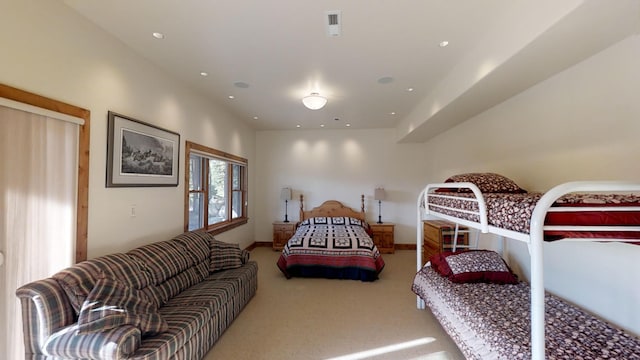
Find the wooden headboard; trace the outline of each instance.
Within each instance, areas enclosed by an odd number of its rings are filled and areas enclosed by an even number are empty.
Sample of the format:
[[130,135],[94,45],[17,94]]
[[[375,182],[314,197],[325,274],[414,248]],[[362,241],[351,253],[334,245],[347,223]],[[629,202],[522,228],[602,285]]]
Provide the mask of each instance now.
[[360,212],[356,211],[353,209],[344,205],[340,202],[336,200],[329,200],[324,202],[323,204],[308,211],[304,211],[304,205],[303,196],[301,193],[300,198],[300,221],[314,217],[336,217],[340,216],[351,217],[365,221],[364,193],[362,196],[361,194],[361,208]]

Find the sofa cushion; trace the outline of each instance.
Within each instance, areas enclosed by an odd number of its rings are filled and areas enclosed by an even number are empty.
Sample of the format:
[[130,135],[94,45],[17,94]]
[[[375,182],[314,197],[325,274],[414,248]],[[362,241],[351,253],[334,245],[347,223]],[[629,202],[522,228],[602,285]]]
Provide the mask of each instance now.
[[[184,306],[182,307],[164,307],[160,309],[161,316],[167,321],[169,328],[166,332],[144,339],[139,347],[131,357],[150,359],[168,359],[172,358],[177,350],[181,348],[190,341],[193,341],[192,337],[201,335],[201,329],[209,326],[215,320],[209,308],[201,306]],[[197,338],[197,340],[207,346],[208,338]]]
[[210,272],[214,272],[222,270],[237,268],[242,266],[243,253],[238,244],[231,243],[227,243],[213,239],[209,242],[210,248]]
[[153,335],[167,330],[168,326],[166,322],[157,311],[156,305],[140,292],[115,279],[105,277],[98,280],[83,304],[78,320],[78,334],[85,334],[104,331],[130,324],[141,330],[142,336]]
[[209,233],[202,231],[198,231],[194,232],[186,232],[176,236],[172,240],[177,241],[184,245],[196,263],[200,263],[205,260],[209,258],[210,254],[209,241],[214,238]]
[[152,277],[154,284],[160,284],[179,273],[196,264],[196,262],[189,253],[186,247],[181,242],[170,240],[149,244],[132,250],[126,253],[144,262]]
[[53,277],[65,291],[76,314],[78,314],[86,298],[93,288],[97,281],[103,274],[119,280],[123,282],[127,285],[137,289],[141,289],[149,285],[152,281],[151,275],[147,270],[145,264],[137,259],[126,254],[119,253],[115,253],[82,262],[56,273]]
[[190,287],[202,281],[204,278],[196,266],[189,268],[182,272],[172,277],[166,281],[158,285],[149,287],[143,291],[146,295],[154,301],[159,307],[163,305],[172,298]]

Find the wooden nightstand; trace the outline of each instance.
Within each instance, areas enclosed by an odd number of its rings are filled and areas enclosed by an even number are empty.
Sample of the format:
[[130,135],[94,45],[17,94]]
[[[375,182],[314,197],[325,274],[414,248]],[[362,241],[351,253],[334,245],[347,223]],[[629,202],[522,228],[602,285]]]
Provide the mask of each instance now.
[[[423,265],[429,260],[430,256],[446,251],[452,251],[452,240],[455,229],[455,224],[447,221],[439,220],[425,220],[423,223]],[[465,248],[469,245],[468,238],[468,228],[460,226],[459,228],[457,245]]]
[[380,253],[395,253],[394,238],[394,234],[395,224],[391,223],[384,223],[380,224],[374,223],[370,225],[372,232],[372,237],[374,242]]
[[294,222],[286,222],[278,221],[273,223],[273,250],[281,251],[284,247],[288,240],[294,235],[295,231],[296,223]]

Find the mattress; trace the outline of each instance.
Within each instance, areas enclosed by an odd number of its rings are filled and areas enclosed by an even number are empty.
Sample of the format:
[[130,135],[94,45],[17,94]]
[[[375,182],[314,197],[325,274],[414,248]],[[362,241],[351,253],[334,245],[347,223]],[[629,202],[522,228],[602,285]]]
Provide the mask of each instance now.
[[[413,292],[422,298],[445,329],[468,359],[530,359],[530,288],[527,283],[521,282],[511,285],[480,283],[454,283],[441,276],[430,267],[425,265],[416,275],[412,287]],[[546,359],[640,359],[640,339],[612,326],[579,308],[551,294],[545,294],[545,317]]]
[[[583,211],[549,212],[545,220],[545,225],[592,226],[640,226],[640,211],[636,210],[620,211],[610,209],[614,208],[634,206],[640,207],[640,196],[628,194],[570,194],[562,197],[555,202],[553,207],[560,208],[575,208],[586,207],[602,209],[597,211]],[[529,233],[531,216],[536,205],[543,193],[483,193],[487,209],[487,222],[492,226],[525,234]],[[465,200],[474,198],[473,193],[434,193],[442,196],[428,196],[429,210],[475,222],[480,222],[479,215],[462,211],[478,212],[478,202]],[[568,237],[585,238],[605,238],[640,239],[640,232],[636,231],[595,232],[573,231],[554,231],[545,231],[545,240],[555,240]]]

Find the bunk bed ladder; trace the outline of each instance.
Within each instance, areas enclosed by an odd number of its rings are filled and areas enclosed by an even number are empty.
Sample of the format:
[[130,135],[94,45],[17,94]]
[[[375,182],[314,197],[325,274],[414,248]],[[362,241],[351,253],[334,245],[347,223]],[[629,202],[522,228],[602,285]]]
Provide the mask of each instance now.
[[[475,231],[475,236],[472,244],[471,235],[471,230],[467,228],[463,230],[459,229],[459,224],[455,222],[455,227],[453,236],[452,241],[452,251],[457,251],[457,249],[478,249],[478,246],[480,231]],[[469,237],[467,244],[463,244],[459,245],[457,244],[458,240],[458,235],[462,233],[468,233]]]

